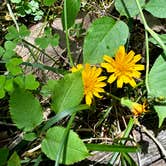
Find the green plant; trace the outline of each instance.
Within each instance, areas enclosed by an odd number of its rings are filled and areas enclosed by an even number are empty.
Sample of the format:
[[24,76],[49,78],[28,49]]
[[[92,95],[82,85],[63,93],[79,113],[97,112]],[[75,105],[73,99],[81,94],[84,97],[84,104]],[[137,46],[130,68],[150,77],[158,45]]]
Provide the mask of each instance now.
[[[165,83],[166,85],[165,74],[166,69],[165,60],[166,53],[165,38],[165,34],[159,35],[151,29],[145,19],[143,10],[147,10],[155,16],[161,18],[165,18],[164,12],[166,4],[165,0],[156,1],[152,0],[147,3],[143,0],[115,0],[115,8],[120,14],[120,16],[125,16],[124,20],[117,19],[110,16],[104,16],[95,20],[90,26],[84,39],[83,50],[83,64],[76,64],[75,60],[70,48],[70,29],[72,29],[81,4],[80,0],[64,0],[63,8],[61,17],[66,39],[67,55],[70,70],[66,71],[63,67],[59,67],[58,61],[48,55],[44,50],[49,46],[54,47],[59,44],[59,35],[53,33],[51,26],[45,21],[43,34],[35,39],[35,44],[30,43],[24,38],[30,34],[27,27],[18,23],[12,10],[8,3],[8,8],[15,25],[9,26],[8,31],[5,37],[6,40],[0,48],[1,63],[5,64],[6,72],[0,75],[0,100],[5,99],[9,101],[9,110],[12,120],[23,135],[23,139],[27,141],[28,151],[33,152],[40,149],[39,154],[43,153],[50,159],[55,161],[55,166],[57,166],[62,163],[68,165],[83,160],[91,155],[89,151],[101,151],[114,152],[109,162],[110,165],[114,165],[118,160],[123,165],[137,165],[129,153],[136,153],[140,151],[140,147],[136,144],[134,139],[130,138],[130,134],[135,125],[140,127],[139,118],[148,112],[145,100],[149,103],[150,107],[154,109],[157,113],[159,118],[159,126],[160,128],[166,116],[165,110],[166,92]],[[75,120],[76,116],[80,121],[80,116],[88,110],[92,115],[101,110],[101,115],[97,120],[95,128],[103,125],[107,119],[110,113],[115,114],[119,113],[123,117],[127,106],[130,118],[120,138],[112,140],[112,144],[85,143],[76,132],[77,126]],[[135,64],[143,57],[139,54],[135,55],[134,51],[128,51],[128,44],[131,28],[128,23],[139,13],[143,22],[145,32],[146,54],[146,66],[145,77],[141,77],[141,72],[144,68],[144,64]],[[40,20],[43,14],[40,5],[40,1],[29,1],[11,0],[15,5],[16,13],[23,17],[26,15],[33,15],[35,20]],[[9,150],[5,148],[1,148],[0,153],[4,153],[4,157],[0,159],[0,163],[11,165],[14,164],[19,166],[21,162],[29,163],[33,162],[31,159],[27,160],[17,154],[17,148],[9,157]],[[30,67],[45,71],[52,71],[61,76],[57,79],[47,80],[37,80],[35,72],[26,73],[26,67]],[[149,54],[149,40],[161,48],[163,52],[155,61],[151,69],[149,69],[149,59],[151,58]],[[24,45],[30,52],[30,60],[25,62],[17,54],[15,49],[18,44]],[[55,63],[56,67],[46,65],[41,63],[38,57],[38,53],[41,53]],[[45,98],[49,101],[47,104],[52,113],[50,117],[44,117],[45,107],[40,100]],[[49,7],[53,6],[57,0],[44,0],[41,4]],[[149,136],[158,144],[164,155],[166,155],[164,148],[160,144],[152,135]],[[35,164],[39,165],[42,159],[40,154],[35,160]],[[32,145],[35,141],[38,145],[33,150]],[[126,145],[127,142],[131,142],[131,146]],[[138,95],[138,90],[141,91],[142,95]],[[144,127],[143,129],[147,134],[148,132]],[[109,129],[108,135],[112,135]],[[153,9],[155,4],[156,10]],[[117,84],[113,83],[117,80]]]

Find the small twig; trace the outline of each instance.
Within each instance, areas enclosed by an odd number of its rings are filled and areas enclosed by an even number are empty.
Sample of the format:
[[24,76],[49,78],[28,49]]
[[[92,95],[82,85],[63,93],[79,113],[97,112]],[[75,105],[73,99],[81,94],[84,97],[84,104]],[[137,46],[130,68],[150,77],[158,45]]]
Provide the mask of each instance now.
[[32,153],[40,149],[41,148],[41,144],[39,144],[39,145],[27,151],[27,153]]
[[83,142],[89,142],[101,140],[102,141],[108,141],[113,142],[111,138],[89,138],[87,139],[82,139]]
[[14,23],[18,32],[19,32],[19,27],[14,15],[10,5],[8,1],[9,0],[6,0],[6,4],[10,15],[11,16]]
[[140,128],[141,127],[142,130],[149,136],[160,149],[163,154],[165,157],[166,159],[166,151],[161,143],[146,129],[147,128],[139,124],[139,122],[137,122],[137,124]]

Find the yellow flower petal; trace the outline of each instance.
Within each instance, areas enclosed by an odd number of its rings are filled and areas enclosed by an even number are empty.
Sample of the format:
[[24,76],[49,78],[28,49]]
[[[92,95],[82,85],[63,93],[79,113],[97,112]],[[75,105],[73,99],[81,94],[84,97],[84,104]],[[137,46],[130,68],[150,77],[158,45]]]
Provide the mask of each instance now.
[[136,64],[138,65],[135,65],[134,69],[137,70],[144,70],[144,65]]
[[112,63],[114,61],[113,58],[109,57],[111,56],[105,55],[104,54],[103,59],[107,62]]
[[116,54],[115,59],[117,61],[122,61],[124,59],[125,53],[125,47],[124,46],[120,46]]
[[138,62],[141,58],[141,55],[139,54],[134,57],[134,62]]
[[134,79],[130,79],[129,83],[132,87],[136,87],[136,81],[135,83]]
[[122,88],[123,84],[123,78],[121,77],[119,77],[117,81],[117,86],[118,88]]
[[98,79],[98,82],[108,79],[107,78],[106,76],[100,76],[102,77],[98,77],[97,81]]
[[102,69],[101,68],[97,68],[96,66],[91,67],[90,64],[85,64],[85,66],[82,72],[82,77],[83,81],[84,89],[85,100],[86,104],[91,105],[93,99],[93,95],[94,96],[101,98],[102,97],[98,94],[101,92],[104,92],[103,86],[104,87],[106,86],[106,84],[107,83],[101,82],[107,78],[104,76],[100,76],[100,75],[102,71]]
[[92,101],[92,99],[90,95],[86,95],[85,97],[86,103],[87,105],[91,105]]
[[115,71],[113,67],[108,63],[101,63],[101,67],[105,68],[107,71],[108,72],[114,72]]
[[131,50],[128,54],[125,51],[125,47],[121,45],[115,55],[115,57],[113,60],[111,57],[105,56],[104,57],[105,62],[101,63],[101,66],[107,70],[107,72],[112,73],[114,73],[109,77],[108,81],[109,83],[113,83],[117,78],[117,87],[120,88],[123,86],[123,83],[128,84],[128,83],[133,87],[137,86],[136,85],[136,81],[135,83],[134,78],[140,78],[141,74],[141,73],[137,71],[144,70],[144,65],[140,64],[136,64],[141,58],[141,54],[135,55],[134,51]]
[[108,81],[110,84],[116,80],[117,76],[114,74],[113,74],[109,77]]

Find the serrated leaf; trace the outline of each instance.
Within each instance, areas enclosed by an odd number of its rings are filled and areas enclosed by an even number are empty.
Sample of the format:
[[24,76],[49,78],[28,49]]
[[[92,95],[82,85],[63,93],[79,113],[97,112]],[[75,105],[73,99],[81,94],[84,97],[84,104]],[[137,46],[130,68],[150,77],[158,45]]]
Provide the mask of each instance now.
[[114,55],[120,45],[124,45],[125,44],[128,37],[129,31],[127,26],[124,22],[120,21],[116,21],[113,19],[109,17],[104,17],[99,19],[98,19],[92,23],[91,27],[89,28],[87,36],[85,38],[83,49],[83,62],[92,64],[101,63],[103,60],[103,55],[107,54],[107,55],[111,56],[115,56]]
[[5,148],[0,148],[0,166],[4,166],[7,161],[8,156],[9,154],[9,150],[8,149],[4,147]]
[[46,6],[50,6],[54,4],[57,0],[43,0],[43,4]]
[[[67,27],[68,29],[74,24],[75,20],[80,8],[80,0],[65,0],[66,2],[66,7],[67,11],[66,9],[67,17]],[[64,10],[63,8],[62,18],[61,16],[62,20],[63,27],[65,27],[65,21],[64,14]]]
[[165,13],[166,9],[166,0],[151,0],[146,4],[145,9],[149,12],[154,16],[160,18],[166,18],[166,11]]
[[54,89],[54,93],[52,99],[52,107],[55,112],[60,112],[73,107],[78,106],[81,101],[83,97],[83,86],[82,77],[80,72],[76,72],[74,73],[68,74],[64,76],[64,78],[56,82]]
[[154,106],[156,112],[157,112],[159,119],[159,126],[158,124],[159,128],[160,128],[163,122],[166,117],[166,106],[156,106],[158,105]]
[[22,69],[19,65],[22,63],[22,59],[18,58],[14,58],[10,59],[6,64],[6,67],[9,72],[11,72],[11,74],[16,75],[21,74],[22,73]]
[[0,99],[4,97],[5,95],[5,90],[4,89],[6,78],[4,75],[0,75]]
[[37,82],[34,75],[30,74],[30,75],[25,76],[25,89],[34,90],[36,90],[38,88],[39,84],[38,80]]
[[15,122],[17,127],[20,129],[24,129],[24,131],[30,131],[32,130],[38,125],[42,122],[42,109],[39,101],[29,92],[19,88],[16,88],[14,92],[11,94],[9,103],[11,116],[13,121]]
[[[131,17],[133,17],[137,15],[138,13],[139,15],[139,10],[138,8],[135,0],[116,0],[115,3],[116,10],[119,10],[117,11],[121,14],[119,15],[124,15],[130,18]],[[145,4],[145,0],[139,0],[139,2],[141,6],[141,7]]]
[[[67,142],[67,146],[65,148],[66,155],[66,159],[63,164],[68,164],[66,165],[72,164],[75,162],[81,161],[82,160],[89,156],[88,152],[86,147],[82,141],[78,136],[76,133],[71,130],[70,130]],[[46,137],[42,142],[42,150],[50,159],[55,160],[56,155],[58,151],[59,146],[62,140],[64,132],[65,132],[65,128],[61,127],[52,127],[54,128],[50,128],[47,132]],[[63,155],[63,151],[62,153],[60,163],[62,163]]]
[[8,162],[7,166],[21,166],[21,162],[19,157],[16,152],[14,152],[8,161]]
[[163,57],[165,56],[160,55],[156,60],[151,70],[150,69],[149,78],[149,87],[150,91],[149,95],[153,97],[159,98],[162,97],[166,98],[166,78],[165,80],[166,72],[166,62],[164,58]]

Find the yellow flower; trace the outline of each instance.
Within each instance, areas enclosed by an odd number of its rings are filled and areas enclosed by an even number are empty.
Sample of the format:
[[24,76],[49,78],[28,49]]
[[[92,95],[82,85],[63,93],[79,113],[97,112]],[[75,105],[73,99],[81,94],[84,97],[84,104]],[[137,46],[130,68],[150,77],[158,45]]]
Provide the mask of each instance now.
[[83,70],[83,65],[82,64],[78,64],[78,65],[71,68],[70,71],[72,72],[76,72],[81,70],[82,68]]
[[146,112],[148,111],[144,108],[146,108],[146,104],[144,103],[142,104],[144,105],[142,105],[138,103],[133,102],[132,104],[131,111],[132,112],[134,116],[139,116]]
[[107,78],[106,76],[100,76],[102,69],[100,68],[96,68],[95,66],[91,67],[90,64],[85,64],[85,66],[81,65],[83,64],[79,64],[75,67],[73,67],[70,69],[73,73],[74,72],[82,70],[82,76],[84,88],[84,92],[86,104],[91,105],[93,97],[95,96],[99,98],[103,97],[98,93],[103,92],[105,92],[104,91],[103,87],[107,85],[105,84],[107,83],[101,82]]
[[107,85],[105,84],[107,83],[101,82],[107,78],[104,76],[100,76],[100,75],[102,71],[102,69],[100,68],[96,68],[95,66],[91,67],[90,64],[85,64],[85,66],[82,72],[83,83],[84,87],[84,92],[86,104],[91,105],[93,97],[94,96],[99,97],[97,98],[102,98],[102,96],[98,94],[101,92],[105,92],[104,91],[103,87]]
[[120,46],[115,56],[115,59],[114,59],[107,55],[104,55],[104,60],[107,62],[101,63],[101,66],[107,70],[107,72],[113,73],[108,79],[108,81],[110,84],[116,80],[117,78],[117,87],[122,89],[123,83],[128,83],[133,87],[137,86],[136,85],[134,78],[140,78],[141,74],[141,73],[137,71],[144,70],[144,65],[139,64],[135,64],[141,59],[141,54],[135,55],[134,51],[131,50],[128,54],[125,52],[125,48],[124,46]]

